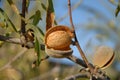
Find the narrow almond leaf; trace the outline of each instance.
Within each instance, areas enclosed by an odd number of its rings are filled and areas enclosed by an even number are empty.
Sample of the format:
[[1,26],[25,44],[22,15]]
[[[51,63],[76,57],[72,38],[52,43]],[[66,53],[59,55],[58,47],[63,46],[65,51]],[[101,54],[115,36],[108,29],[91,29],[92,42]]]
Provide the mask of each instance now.
[[34,15],[33,15],[28,19],[33,19],[34,17]]
[[42,30],[38,27],[37,26],[38,31],[44,36],[44,34]]
[[[18,9],[12,0],[7,0],[13,10],[17,15],[18,13],[18,15],[21,19],[27,23],[26,19],[22,16],[21,17],[20,13]],[[26,9],[27,11],[27,6]]]
[[7,0],[13,10],[18,14],[19,14],[19,10],[18,9],[12,0]]
[[38,39],[36,37],[35,44],[35,50],[37,54],[37,58],[38,56],[37,61],[37,63],[36,64],[38,67],[41,61],[40,49],[40,45]]
[[42,3],[41,4],[42,8],[45,10],[46,10],[46,6]]
[[48,10],[52,13],[53,12],[54,14],[54,10],[53,1],[52,0],[48,0]]
[[15,26],[12,22],[4,11],[4,9],[3,11],[0,7],[0,13],[4,16],[5,20],[5,21],[9,22],[9,23],[16,32],[17,32],[17,30]]
[[115,11],[115,17],[117,17],[119,13],[120,9],[120,0],[119,1],[117,7]]
[[35,14],[29,18],[33,18],[33,25],[37,26],[36,25],[40,22],[38,21],[42,20],[41,16],[41,13],[38,9]]
[[120,10],[120,6],[118,5],[115,12],[115,16],[117,17]]
[[28,9],[30,2],[30,0],[26,0],[26,11],[28,14]]
[[33,27],[36,37],[39,39],[43,42],[44,38],[44,34],[42,30],[37,26],[35,26]]
[[42,20],[41,16],[41,12],[38,10],[37,10],[34,16],[33,23],[33,25],[37,25],[40,19],[41,20]]
[[51,27],[54,25],[54,20],[55,16],[54,13],[54,9],[52,0],[48,0],[48,6],[47,11],[46,24],[46,31]]

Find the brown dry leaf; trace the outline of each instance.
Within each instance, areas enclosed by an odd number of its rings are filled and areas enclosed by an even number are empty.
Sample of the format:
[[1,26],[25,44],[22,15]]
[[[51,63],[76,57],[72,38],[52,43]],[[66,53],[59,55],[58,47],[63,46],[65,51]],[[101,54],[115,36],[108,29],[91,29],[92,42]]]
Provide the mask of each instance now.
[[54,13],[54,9],[52,0],[48,0],[48,6],[47,11],[46,24],[46,31],[51,27],[54,25],[54,21],[55,17]]

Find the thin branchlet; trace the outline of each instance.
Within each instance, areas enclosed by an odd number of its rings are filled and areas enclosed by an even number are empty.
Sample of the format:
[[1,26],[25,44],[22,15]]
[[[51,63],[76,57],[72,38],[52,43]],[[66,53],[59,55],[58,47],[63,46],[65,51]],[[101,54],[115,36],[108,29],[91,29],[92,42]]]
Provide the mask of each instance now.
[[[25,18],[26,6],[26,0],[23,0],[22,3],[22,11],[21,16]],[[21,33],[24,34],[26,32],[25,27],[26,24],[24,23],[26,22],[21,19]]]
[[85,55],[85,54],[81,48],[81,47],[78,42],[75,31],[75,28],[73,22],[71,9],[71,4],[70,0],[68,0],[68,6],[69,12],[70,22],[75,36],[75,44],[79,51],[82,58],[86,64],[88,68],[91,68],[87,59]]

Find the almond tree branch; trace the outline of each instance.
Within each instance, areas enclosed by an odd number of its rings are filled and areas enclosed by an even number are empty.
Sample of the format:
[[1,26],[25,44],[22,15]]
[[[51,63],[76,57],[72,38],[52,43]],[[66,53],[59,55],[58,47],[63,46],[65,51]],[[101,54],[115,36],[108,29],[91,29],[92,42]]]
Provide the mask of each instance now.
[[73,31],[75,35],[75,44],[78,49],[83,60],[86,64],[89,69],[91,69],[92,72],[93,70],[89,64],[89,63],[86,57],[79,44],[76,36],[75,29],[72,19],[71,4],[70,0],[68,0],[68,6],[69,10],[70,22],[73,29]]
[[[25,18],[26,6],[26,0],[23,0],[22,3],[22,11],[21,16]],[[25,27],[26,24],[24,23],[26,22],[21,19],[21,33],[24,34],[26,32]]]
[[[15,44],[20,44],[21,45],[22,44],[20,39],[18,38],[8,37],[0,35],[0,41],[3,41]],[[72,55],[72,56],[67,57],[68,59],[84,67],[87,67],[85,63],[83,63],[85,62],[80,59]],[[43,47],[45,45],[41,44],[39,44]],[[31,46],[32,49],[34,46]]]
[[99,74],[100,76],[95,77],[97,76],[90,76],[92,75],[88,72],[82,72],[84,73],[80,73],[66,77],[64,80],[72,80],[83,79],[81,78],[85,79],[89,80],[87,79],[92,80],[110,80],[110,79],[107,75],[103,75]]
[[[3,41],[11,43],[16,44],[22,45],[23,43],[22,44],[21,39],[12,37],[8,37],[6,36],[0,35],[0,41]],[[30,43],[26,44],[26,48],[34,48],[34,43],[30,44],[28,44]],[[39,45],[42,46],[42,44]]]
[[87,68],[87,66],[84,61],[78,58],[73,55],[70,56],[66,58],[78,64],[83,67]]
[[[5,41],[10,43],[14,43],[14,44],[22,44],[19,38],[8,37],[0,35],[0,41]],[[68,59],[76,63],[76,64],[81,65],[82,67],[85,67],[86,70],[87,66],[84,61],[74,56],[74,55],[71,55],[71,56],[67,57],[67,59]],[[2,67],[2,68],[0,68],[0,71],[6,68],[6,67],[9,67],[12,62],[13,62],[24,53],[23,52],[25,52],[26,51],[26,49],[24,49],[20,53],[18,53],[18,55],[15,56],[11,61],[8,62],[5,66]],[[106,75],[104,74],[104,72],[101,71],[96,71],[96,73],[94,75],[101,78],[102,77],[103,78],[105,77],[106,78]],[[48,58],[47,57],[43,59],[42,59],[42,61]],[[42,46],[43,47],[43,44],[40,44],[40,46]],[[104,79],[104,80],[109,80],[109,79]],[[35,46],[32,46],[32,48]],[[68,80],[71,80],[71,79],[68,79]],[[87,72],[89,72],[88,70]],[[102,76],[101,74],[103,74]],[[92,64],[91,65],[92,65]],[[105,76],[104,76],[105,75]]]
[[19,38],[8,37],[1,35],[0,36],[0,41],[3,41],[16,44],[21,44],[21,42]]
[[77,73],[79,74],[72,75],[65,78],[64,80],[76,80],[80,78],[84,78],[89,79],[90,78],[90,74],[84,73]]
[[71,4],[70,0],[68,0],[68,4],[69,16],[71,25],[74,31],[75,31],[73,22],[72,17]]
[[[20,37],[22,45],[22,47],[26,47],[27,42],[26,29],[26,24],[24,20],[22,18],[21,21],[21,32]],[[26,0],[22,0],[22,11],[21,15],[24,19],[25,18],[26,8]]]
[[[110,78],[105,74],[105,72],[102,71],[100,68],[97,68],[88,62],[87,58],[86,57],[83,51],[82,51],[81,46],[79,45],[78,40],[77,40],[76,33],[75,33],[75,29],[74,28],[75,28],[72,20],[71,3],[70,3],[70,0],[68,0],[68,7],[69,7],[69,16],[70,16],[70,22],[73,29],[73,32],[75,36],[74,38],[75,38],[75,44],[79,51],[79,53],[81,54],[81,57],[82,57],[83,61],[85,62],[86,65],[85,67],[87,66],[87,68],[86,69],[83,69],[85,72],[88,72],[90,74],[90,80],[110,80]],[[74,80],[74,79],[68,79],[68,80]],[[89,68],[87,69],[87,68]],[[82,64],[83,65],[83,64]]]

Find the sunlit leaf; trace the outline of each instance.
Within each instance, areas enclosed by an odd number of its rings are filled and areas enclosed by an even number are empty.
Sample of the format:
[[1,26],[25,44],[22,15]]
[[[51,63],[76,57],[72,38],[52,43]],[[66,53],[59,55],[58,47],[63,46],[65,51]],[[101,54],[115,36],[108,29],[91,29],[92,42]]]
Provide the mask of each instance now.
[[4,16],[5,20],[5,21],[9,22],[8,25],[9,23],[16,32],[17,32],[17,30],[15,26],[12,22],[4,11],[4,9],[3,11],[0,7],[0,13]]
[[18,14],[19,14],[19,11],[16,6],[12,0],[7,0],[13,10]]
[[13,3],[13,1],[11,0],[7,0],[7,1],[11,6]]
[[35,44],[35,50],[37,54],[37,58],[38,56],[36,64],[38,67],[41,61],[40,49],[40,45],[38,39],[36,37]]

